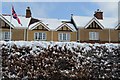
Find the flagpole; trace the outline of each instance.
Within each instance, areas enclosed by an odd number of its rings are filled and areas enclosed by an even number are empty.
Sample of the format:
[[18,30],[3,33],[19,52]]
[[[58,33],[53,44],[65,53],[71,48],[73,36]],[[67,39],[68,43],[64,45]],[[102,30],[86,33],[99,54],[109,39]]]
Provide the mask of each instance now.
[[[12,34],[11,29],[11,25],[10,28],[10,42],[12,38],[11,37],[11,32]],[[10,25],[12,22],[12,14],[10,17]]]
[[[11,50],[11,40],[12,40],[12,37],[11,36],[12,34],[11,33],[12,33],[11,26],[12,26],[12,12],[11,12],[11,15],[10,15],[10,40],[9,41],[10,41],[10,50]],[[12,11],[12,8],[11,8],[11,11]],[[12,7],[12,6],[11,6]]]
[[110,29],[109,30],[109,44],[111,42],[111,38]]

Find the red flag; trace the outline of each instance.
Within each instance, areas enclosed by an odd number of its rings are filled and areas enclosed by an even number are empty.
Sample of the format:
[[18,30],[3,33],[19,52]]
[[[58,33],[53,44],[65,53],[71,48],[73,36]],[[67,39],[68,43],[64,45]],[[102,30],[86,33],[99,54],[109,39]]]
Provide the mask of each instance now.
[[19,18],[18,17],[15,11],[13,5],[12,8],[12,14],[13,18],[17,20],[20,25],[21,23],[21,27],[22,25]]

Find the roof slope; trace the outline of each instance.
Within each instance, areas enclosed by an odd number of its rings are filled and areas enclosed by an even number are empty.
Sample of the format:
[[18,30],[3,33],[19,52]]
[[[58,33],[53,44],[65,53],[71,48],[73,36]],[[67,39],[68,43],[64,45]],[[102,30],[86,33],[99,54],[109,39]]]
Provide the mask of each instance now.
[[[83,16],[72,16],[72,18],[76,26],[76,27],[80,28],[84,28],[90,21],[91,20],[96,17]],[[115,29],[115,27],[116,27],[118,23],[116,22],[119,21],[115,18],[110,18],[104,17],[103,20],[98,19],[96,18],[97,21],[101,23],[99,24],[103,24],[101,25],[105,28]]]
[[12,18],[10,21],[11,16],[4,16],[4,18],[10,22],[11,22],[11,23],[15,28],[19,28],[22,29],[20,28],[24,29],[28,28],[31,18],[27,18],[24,16],[18,16],[21,22],[22,26],[17,22],[17,20]]
[[[22,29],[27,29],[29,26],[29,29],[32,29],[36,27],[41,23],[45,25],[49,30],[53,30],[54,31],[60,26],[63,24],[64,24],[63,21],[66,22],[64,21],[68,22],[68,20],[54,19],[52,19],[48,18],[50,19],[46,18],[35,18],[33,19],[37,19],[37,20],[31,23],[31,20],[34,18],[27,18],[24,16],[18,16],[21,22],[22,26],[17,22],[17,20],[12,18],[12,20],[10,15],[1,15],[7,22],[8,20],[8,23],[13,25],[15,27],[13,28]],[[73,31],[77,31],[76,30],[73,24],[71,23],[65,23],[71,28],[72,28]]]
[[[46,18],[39,18],[40,22],[38,22],[34,23],[29,26],[29,29],[33,28],[33,27],[38,25],[38,24],[42,23],[51,30],[56,31],[60,26],[64,24],[62,21],[63,20],[57,19],[52,19],[48,18],[50,19]],[[73,31],[77,31],[76,30],[73,24],[71,23],[66,23],[70,28],[72,28]],[[65,20],[63,21],[65,22]],[[68,22],[68,20],[66,21]]]

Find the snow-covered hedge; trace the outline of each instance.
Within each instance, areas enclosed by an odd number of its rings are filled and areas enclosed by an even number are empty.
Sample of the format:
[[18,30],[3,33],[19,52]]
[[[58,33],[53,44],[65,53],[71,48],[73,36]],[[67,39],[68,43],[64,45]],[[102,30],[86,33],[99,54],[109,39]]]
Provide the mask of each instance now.
[[118,78],[120,79],[120,54],[120,48],[119,44],[108,44],[110,43],[102,44],[97,44],[99,43],[94,44],[71,42],[48,42],[34,41],[28,42],[30,41],[15,41],[7,42],[1,41],[0,44],[0,49],[2,52],[2,57],[3,79],[13,79],[11,78],[20,79],[39,79],[37,80],[43,79],[54,80],[59,78],[61,80],[66,80],[73,79],[75,80],[93,78],[97,79],[100,78]]

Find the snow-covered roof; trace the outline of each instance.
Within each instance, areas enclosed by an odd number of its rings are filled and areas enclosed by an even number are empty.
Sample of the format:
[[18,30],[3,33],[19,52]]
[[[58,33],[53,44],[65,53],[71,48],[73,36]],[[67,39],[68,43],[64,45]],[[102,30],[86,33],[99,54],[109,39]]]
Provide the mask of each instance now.
[[97,20],[106,28],[115,29],[115,28],[118,24],[118,20],[115,18],[106,18],[106,17],[102,20]]
[[51,30],[47,27],[48,26],[44,24],[40,21],[38,22],[36,22],[30,25],[29,28],[31,30],[35,29],[37,26],[41,25],[45,27],[46,29],[50,31]]
[[[50,30],[57,31],[57,30],[60,26],[64,24],[62,21],[63,20],[57,19],[52,19],[48,18],[50,19],[46,18],[39,18],[40,22],[38,22],[34,23],[29,26],[29,29],[33,28],[35,25],[36,27],[41,23],[42,23]],[[67,27],[72,29],[72,31],[76,31],[76,30],[73,24],[69,23],[64,23],[69,26]],[[64,21],[65,21],[65,20],[64,19]]]
[[98,18],[94,17],[85,25],[85,28],[89,27],[89,26],[94,20],[103,30],[104,26],[96,19]]
[[77,27],[81,28],[85,27],[85,26],[92,18],[93,17],[81,16],[72,16],[73,19],[76,26]]
[[[72,16],[74,22],[76,26],[76,27],[81,28],[85,28],[86,26],[90,21],[91,20],[95,17],[91,16],[93,17],[85,16]],[[98,19],[96,18],[97,21],[105,28],[115,29],[115,27],[116,27],[118,23],[116,22],[119,21],[115,18],[112,18],[104,17],[103,20]]]
[[11,24],[10,23],[8,20],[7,21],[1,13],[0,15],[0,19],[1,19],[7,23],[7,24],[13,28],[15,27]]
[[120,23],[114,28],[117,29],[120,27]]
[[59,26],[56,30],[56,31],[63,27],[63,26],[67,26],[71,31],[76,31],[76,30],[73,24],[71,23],[63,23],[63,24]]
[[4,16],[4,17],[7,21],[11,22],[11,24],[15,27],[13,28],[24,29],[28,28],[31,18],[27,18],[24,16],[18,16],[20,20],[22,25],[19,24],[16,19],[12,18],[10,21],[11,16]]

